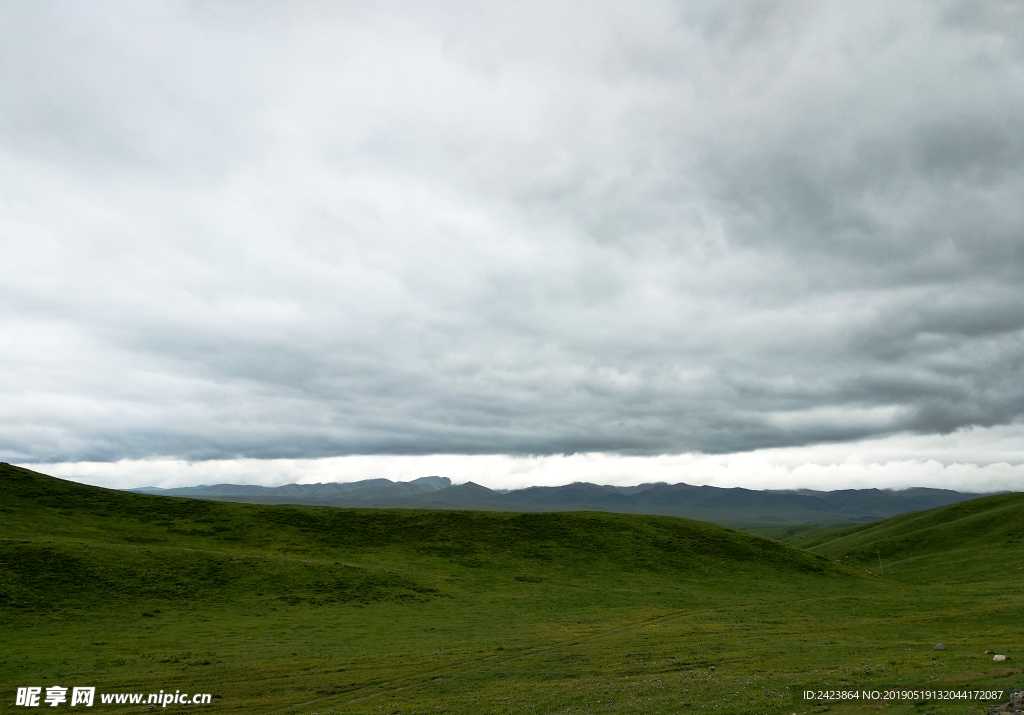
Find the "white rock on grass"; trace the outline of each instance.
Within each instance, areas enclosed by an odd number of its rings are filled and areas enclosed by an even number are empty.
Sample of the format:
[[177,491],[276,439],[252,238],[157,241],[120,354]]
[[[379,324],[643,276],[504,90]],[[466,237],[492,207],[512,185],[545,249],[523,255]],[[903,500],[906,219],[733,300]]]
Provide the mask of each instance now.
[[1002,662],[1007,660],[1008,659],[1006,655],[1001,654],[997,654],[993,656],[993,661],[996,662]]

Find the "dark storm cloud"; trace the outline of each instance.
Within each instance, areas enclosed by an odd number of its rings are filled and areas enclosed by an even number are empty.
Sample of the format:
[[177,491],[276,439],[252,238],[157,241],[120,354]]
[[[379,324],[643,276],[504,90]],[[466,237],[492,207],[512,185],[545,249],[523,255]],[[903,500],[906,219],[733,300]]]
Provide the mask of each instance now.
[[696,3],[272,4],[184,3],[11,3],[4,8],[0,86],[0,224],[5,278],[1,285],[0,458],[13,461],[108,460],[164,455],[191,459],[433,453],[498,454],[722,452],[1011,423],[1024,413],[1024,12],[1018,3]]

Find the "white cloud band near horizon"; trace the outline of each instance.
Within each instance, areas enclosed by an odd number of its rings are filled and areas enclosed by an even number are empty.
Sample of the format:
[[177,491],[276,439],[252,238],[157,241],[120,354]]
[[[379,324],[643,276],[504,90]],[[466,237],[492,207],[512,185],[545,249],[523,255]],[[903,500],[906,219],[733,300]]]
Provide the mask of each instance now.
[[521,457],[508,455],[360,455],[310,459],[227,459],[190,462],[178,459],[127,459],[114,462],[74,462],[19,465],[50,475],[92,485],[119,489],[151,486],[166,488],[222,483],[274,486],[290,483],[345,482],[376,478],[404,481],[432,475],[449,477],[455,484],[471,481],[495,489],[516,489],[532,486],[556,486],[580,481],[620,486],[659,482],[759,489],[819,489],[932,487],[968,492],[1024,491],[1024,425],[1016,424],[992,428],[966,430],[947,435],[903,435],[851,443],[768,449],[722,455],[690,454],[631,456],[596,453]]

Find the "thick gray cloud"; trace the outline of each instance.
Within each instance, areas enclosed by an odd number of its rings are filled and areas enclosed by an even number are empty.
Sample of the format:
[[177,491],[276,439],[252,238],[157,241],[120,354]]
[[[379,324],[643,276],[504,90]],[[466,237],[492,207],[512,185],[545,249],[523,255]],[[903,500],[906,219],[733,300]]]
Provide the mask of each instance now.
[[111,460],[162,455],[187,459],[437,453],[500,454],[725,452],[1014,423],[1024,412],[1024,10],[1019,2],[830,3],[826,2],[627,3],[572,3],[127,3],[19,2],[0,7],[0,457],[9,461]]

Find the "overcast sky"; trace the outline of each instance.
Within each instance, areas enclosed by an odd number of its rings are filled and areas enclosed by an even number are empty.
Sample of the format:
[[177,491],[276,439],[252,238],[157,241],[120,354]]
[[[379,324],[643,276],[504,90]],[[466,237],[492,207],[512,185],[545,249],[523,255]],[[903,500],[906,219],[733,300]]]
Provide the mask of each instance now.
[[[876,484],[1024,485],[1024,2],[977,2],[549,2],[59,2],[12,0],[0,11],[0,459],[68,475],[103,474],[110,484],[182,483],[196,464],[280,483],[309,472],[345,480],[448,465],[454,477],[477,468],[500,487],[545,463],[543,480],[589,460],[605,461],[605,480],[645,481],[690,464],[732,464],[768,454],[790,471],[741,483],[789,486],[801,464],[873,463],[1003,470],[999,478],[889,475]],[[859,478],[825,470],[802,478],[819,489]]]

